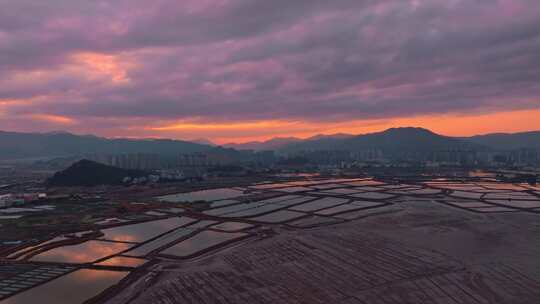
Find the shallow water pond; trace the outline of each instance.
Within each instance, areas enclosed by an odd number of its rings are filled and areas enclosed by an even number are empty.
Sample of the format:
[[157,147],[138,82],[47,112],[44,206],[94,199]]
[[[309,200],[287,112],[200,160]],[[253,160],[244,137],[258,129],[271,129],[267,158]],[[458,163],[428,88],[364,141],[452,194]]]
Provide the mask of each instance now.
[[103,239],[128,242],[141,242],[157,236],[178,227],[194,222],[194,219],[187,217],[175,217],[161,220],[153,221],[130,225],[120,226],[101,230],[104,234]]
[[132,245],[121,243],[98,241],[88,241],[83,243],[75,245],[69,245],[55,248],[39,254],[31,258],[31,261],[53,262],[70,263],[75,263],[79,264],[86,263],[90,263],[95,261],[121,252],[130,248]]
[[82,303],[98,295],[109,287],[117,283],[129,273],[125,272],[81,269],[71,273],[29,290],[2,301],[2,304],[17,304],[40,303],[71,304]]
[[242,233],[227,233],[212,231],[207,230],[199,233],[194,236],[175,245],[162,251],[163,254],[172,255],[182,257],[187,257],[214,246],[246,236],[248,234]]
[[111,258],[95,264],[95,265],[104,266],[113,266],[132,267],[137,267],[146,263],[148,261],[144,259],[134,258],[121,256],[117,256],[112,258]]

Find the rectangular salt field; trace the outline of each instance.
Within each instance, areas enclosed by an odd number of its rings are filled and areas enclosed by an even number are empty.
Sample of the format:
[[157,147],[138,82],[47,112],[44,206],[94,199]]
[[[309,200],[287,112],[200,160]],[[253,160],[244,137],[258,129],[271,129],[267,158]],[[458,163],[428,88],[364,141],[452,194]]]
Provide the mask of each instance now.
[[292,182],[289,182],[285,183],[288,185],[299,186],[307,186],[320,183],[319,181],[296,181]]
[[256,202],[258,203],[277,203],[294,199],[302,198],[304,196],[294,195],[283,195],[285,196],[280,196],[272,198],[259,201]]
[[310,201],[316,199],[316,197],[308,196],[302,196],[304,197],[299,197],[294,199],[273,203],[272,204],[283,206],[290,206]]
[[10,220],[19,219],[23,217],[25,215],[9,215],[7,216],[0,216],[0,220]]
[[218,208],[235,204],[238,204],[239,202],[240,201],[232,200],[222,200],[218,201],[215,201],[210,204],[210,208],[215,209],[213,208]]
[[130,256],[139,257],[143,257],[160,248],[165,247],[165,246],[191,234],[195,232],[192,229],[180,228],[179,229],[153,240],[133,249],[125,253],[125,255]]
[[117,283],[129,273],[125,272],[98,270],[81,269],[28,290],[2,301],[2,304],[18,304],[41,303],[68,304],[75,304],[82,303],[98,295],[106,289]]
[[282,209],[286,207],[287,206],[283,206],[275,204],[265,204],[267,205],[262,205],[258,207],[239,211],[237,212],[229,213],[223,216],[230,217],[251,217],[270,212],[278,209]]
[[409,187],[409,185],[403,184],[391,184],[387,185],[382,185],[377,188],[392,189],[400,189]]
[[265,223],[280,223],[285,222],[305,216],[305,214],[298,212],[286,210],[280,210],[282,211],[278,211],[268,214],[253,218],[250,219],[256,221],[257,221]]
[[344,186],[340,184],[320,184],[322,185],[317,185],[309,186],[312,188],[322,190],[336,188],[340,188]]
[[104,234],[103,239],[128,242],[142,242],[171,230],[175,228],[195,222],[197,220],[187,217],[175,217],[161,220],[153,221],[130,225],[120,226],[102,230]]
[[151,216],[155,216],[160,217],[168,215],[160,212],[154,211],[147,211],[149,212],[145,212],[145,214]]
[[208,215],[215,216],[221,216],[236,212],[243,210],[245,210],[254,208],[263,205],[257,202],[258,203],[251,203],[247,204],[245,203],[233,205],[204,211],[203,213]]
[[500,190],[510,190],[521,191],[525,190],[525,188],[521,186],[512,184],[491,183],[490,183],[483,183],[481,185],[489,189]]
[[344,220],[351,220],[376,214],[383,212],[382,208],[372,208],[370,209],[363,209],[355,211],[348,212],[335,215],[333,216]]
[[271,184],[262,184],[251,186],[249,187],[251,188],[263,190],[274,189],[281,188],[289,186],[288,184],[282,183],[273,183]]
[[71,263],[81,264],[82,263],[91,263],[103,258],[117,254],[128,249],[133,245],[122,243],[99,241],[92,241],[94,240],[75,245],[69,245],[55,248],[41,253],[31,258],[30,261],[48,262]]
[[490,202],[502,205],[506,205],[510,207],[525,208],[539,208],[540,206],[540,200],[536,201],[526,200],[490,200],[487,202]]
[[1,209],[0,208],[0,213],[4,213],[8,214],[24,212],[40,212],[44,210],[29,208],[23,208],[11,207],[13,208]]
[[357,189],[351,188],[338,188],[340,189],[335,189],[327,190],[323,192],[321,192],[319,193],[330,194],[344,195],[351,194],[361,192]]
[[424,188],[426,189],[421,189],[408,191],[408,193],[413,194],[425,195],[429,195],[440,194],[442,190],[438,189]]
[[449,195],[456,197],[474,199],[479,199],[482,197],[483,193],[474,192],[460,191],[454,191]]
[[256,225],[246,223],[238,222],[225,222],[218,225],[213,226],[212,229],[223,230],[221,231],[232,232],[237,231],[253,227]]
[[205,228],[211,225],[218,223],[218,221],[210,220],[200,220],[200,221],[190,225],[185,228],[190,229],[196,230],[194,229],[200,229]]
[[349,204],[354,205],[361,207],[362,208],[364,208],[373,207],[383,205],[383,203],[374,202],[366,201],[354,201]]
[[63,241],[68,239],[68,238],[64,236],[60,236],[53,239],[37,244],[33,246],[27,247],[9,255],[10,259],[12,257],[18,256],[20,254],[25,253],[29,253],[33,250],[39,247],[57,242]]
[[463,208],[487,208],[494,206],[492,205],[480,202],[448,202],[448,204]]
[[300,228],[316,226],[321,225],[325,225],[341,223],[344,221],[342,220],[329,217],[315,216],[311,216],[309,217],[300,219],[291,223],[289,223],[289,225]]
[[348,185],[355,186],[371,186],[380,185],[384,185],[384,183],[379,182],[371,180],[365,180],[361,181],[357,181],[349,182],[345,183]]
[[332,215],[348,211],[355,210],[363,208],[357,205],[349,204],[344,204],[346,205],[342,205],[327,209],[325,209],[315,212],[316,214],[321,215]]
[[484,213],[501,212],[512,212],[519,211],[519,210],[508,208],[495,206],[495,207],[476,208],[471,208],[471,210],[474,210],[479,211]]
[[279,189],[279,191],[291,193],[302,192],[310,191],[312,190],[311,188],[303,187],[286,187],[288,188],[283,188]]
[[181,257],[188,257],[197,253],[201,251],[220,244],[247,236],[249,234],[241,233],[228,233],[212,231],[207,230],[199,233],[173,246],[161,251],[162,254],[171,255]]
[[490,193],[485,195],[484,199],[489,200],[487,199],[506,200],[539,200],[539,198],[533,195],[526,193],[512,192],[510,193]]
[[230,188],[222,188],[218,189],[203,190],[192,192],[169,195],[158,197],[159,200],[163,201],[176,203],[183,202],[208,201],[223,200],[241,196],[245,193],[241,190]]
[[[367,186],[363,187],[354,187],[353,189],[357,190],[355,191],[358,192],[364,192],[375,191],[379,191],[388,190],[382,188],[370,186]],[[403,191],[403,189],[399,189],[402,191]]]
[[184,212],[185,210],[184,208],[180,208],[172,207],[173,208],[168,208],[158,209],[156,210],[160,212],[171,213],[176,214]]
[[111,258],[95,264],[93,265],[104,266],[112,266],[133,267],[137,267],[142,265],[146,263],[148,261],[144,259],[134,258],[121,256],[117,256],[112,258]]
[[314,211],[318,210],[335,206],[341,204],[345,203],[349,200],[346,199],[329,197],[330,198],[324,198],[320,199],[307,203],[299,205],[289,208],[290,210],[301,211],[305,212]]
[[444,189],[456,190],[467,191],[473,191],[480,192],[487,191],[485,188],[473,185],[449,185],[447,186],[437,186],[437,188]]
[[335,179],[330,179],[320,180],[320,182],[329,183],[343,183],[354,182],[367,181],[371,181],[366,179],[350,178],[349,179],[343,178],[333,178]]
[[364,192],[366,193],[361,193],[350,195],[353,197],[365,199],[370,199],[379,200],[386,199],[394,197],[394,195],[393,194],[389,194],[378,192]]

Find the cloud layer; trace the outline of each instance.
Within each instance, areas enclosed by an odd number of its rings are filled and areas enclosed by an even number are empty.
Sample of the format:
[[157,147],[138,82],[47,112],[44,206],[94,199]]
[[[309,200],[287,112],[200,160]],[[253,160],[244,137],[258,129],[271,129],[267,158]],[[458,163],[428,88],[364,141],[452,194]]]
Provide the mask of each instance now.
[[95,1],[69,0],[0,0],[0,127],[21,130],[65,129],[111,135],[159,135],[178,126],[195,126],[192,132],[183,131],[182,136],[197,137],[205,126],[242,126],[222,136],[236,137],[250,127],[266,129],[271,121],[284,121],[308,125],[391,119],[416,116],[477,114],[540,109],[540,5],[537,0],[294,0],[219,0],[151,1],[135,0]]

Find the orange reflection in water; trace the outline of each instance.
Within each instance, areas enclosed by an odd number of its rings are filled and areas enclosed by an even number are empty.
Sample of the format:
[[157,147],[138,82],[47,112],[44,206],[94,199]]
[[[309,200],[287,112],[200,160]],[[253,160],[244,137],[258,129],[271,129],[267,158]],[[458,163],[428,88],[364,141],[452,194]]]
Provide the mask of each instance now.
[[97,295],[107,288],[115,284],[127,275],[129,272],[123,272],[85,269],[81,269],[43,284],[2,301],[2,304],[17,304],[40,303],[70,304],[75,303],[82,303]]
[[110,238],[110,240],[121,242],[137,242],[138,240],[134,235],[128,234],[117,234]]
[[142,259],[126,257],[118,256],[119,257],[114,257],[101,262],[94,265],[107,266],[117,266],[132,267],[136,267],[146,263],[146,260]]
[[109,271],[81,271],[77,273],[77,280],[80,282],[93,282],[103,280],[110,280],[119,279],[125,276],[125,272]]
[[94,241],[88,241],[82,244],[59,247],[42,253],[32,258],[31,261],[46,261],[51,262],[74,263],[78,264],[81,263],[90,263],[105,257],[117,254],[131,247],[131,245],[121,243]]

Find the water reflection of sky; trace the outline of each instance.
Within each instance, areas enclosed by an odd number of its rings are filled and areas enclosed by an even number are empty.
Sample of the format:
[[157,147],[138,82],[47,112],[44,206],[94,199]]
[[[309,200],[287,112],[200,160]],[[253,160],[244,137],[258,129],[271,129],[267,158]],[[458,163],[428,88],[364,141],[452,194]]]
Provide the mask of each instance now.
[[66,263],[90,263],[102,258],[116,254],[131,247],[129,244],[97,241],[88,241],[81,244],[59,247],[39,254],[31,259],[33,261],[59,262]]
[[122,272],[98,270],[90,270],[84,269],[79,270],[17,295],[3,301],[2,304],[19,304],[42,303],[67,304],[74,304],[81,303],[97,295],[109,287],[115,284],[127,275],[127,272]]
[[183,257],[189,256],[194,254],[200,251],[227,241],[233,240],[248,235],[244,233],[226,233],[211,231],[203,231],[192,237],[180,243],[162,251],[163,254],[173,255]]
[[214,229],[216,229],[226,231],[236,231],[252,227],[255,225],[246,223],[239,222],[227,222],[211,227]]
[[138,224],[121,226],[102,230],[104,234],[104,239],[119,241],[136,242],[141,242],[169,231],[177,227],[191,223],[196,220],[186,217],[179,218],[177,217],[170,218],[161,220],[142,223]]
[[119,256],[118,256],[106,260],[96,264],[94,265],[107,266],[119,266],[132,267],[136,267],[141,265],[147,262],[147,260],[135,258]]

